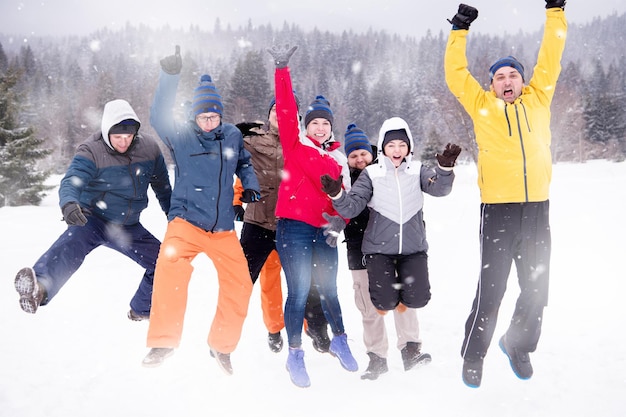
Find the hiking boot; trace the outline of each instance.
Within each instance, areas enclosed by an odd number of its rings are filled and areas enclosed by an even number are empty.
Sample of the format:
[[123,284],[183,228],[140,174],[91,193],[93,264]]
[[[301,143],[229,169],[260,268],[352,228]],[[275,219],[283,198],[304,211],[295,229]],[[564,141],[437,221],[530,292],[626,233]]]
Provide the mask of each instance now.
[[150,317],[148,313],[148,315],[140,314],[136,312],[131,308],[128,312],[127,315],[128,318],[133,321],[140,321],[149,320]]
[[533,374],[533,369],[530,360],[529,353],[508,345],[506,341],[506,336],[502,336],[499,342],[499,345],[502,351],[508,356],[511,368],[518,378],[525,380],[531,378]]
[[36,275],[33,269],[29,267],[24,267],[16,275],[14,282],[14,286],[20,297],[19,303],[22,310],[31,314],[35,314],[44,297],[45,291],[41,285],[37,282]]
[[375,380],[382,374],[388,372],[388,368],[386,358],[380,357],[374,353],[368,352],[367,354],[370,359],[369,364],[364,374],[359,377],[363,380]]
[[268,344],[271,351],[277,353],[281,351],[283,346],[283,340],[282,336],[280,332],[276,332],[278,333],[268,333]]
[[478,388],[481,384],[483,364],[483,360],[479,360],[475,361],[465,360],[463,365],[462,376],[463,381],[468,387],[473,388]]
[[289,348],[289,354],[286,366],[287,371],[289,372],[291,381],[298,387],[305,388],[310,386],[310,380],[304,364],[304,350],[297,348]]
[[165,359],[170,356],[174,353],[174,348],[152,348],[143,360],[141,364],[145,367],[156,367],[162,364]]
[[417,365],[425,365],[431,362],[432,359],[430,354],[421,352],[421,343],[417,342],[407,342],[406,346],[401,350],[401,354],[405,371],[407,371],[413,368]]
[[329,350],[330,354],[338,358],[343,368],[349,371],[354,372],[358,370],[358,365],[356,361],[352,355],[349,347],[347,341],[347,336],[345,333],[341,335],[334,336],[331,342]]
[[314,329],[310,326],[307,326],[305,332],[312,340],[312,344],[315,350],[321,353],[329,352],[331,342],[327,332],[327,325],[319,329]]
[[230,354],[226,353],[221,353],[211,348],[210,351],[210,356],[216,359],[218,366],[229,376],[233,374],[233,371],[230,359]]

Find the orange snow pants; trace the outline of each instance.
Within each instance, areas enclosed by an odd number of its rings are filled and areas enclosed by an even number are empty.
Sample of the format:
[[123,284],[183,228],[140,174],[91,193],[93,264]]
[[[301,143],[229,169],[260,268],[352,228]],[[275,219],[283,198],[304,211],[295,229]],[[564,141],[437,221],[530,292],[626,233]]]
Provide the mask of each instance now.
[[283,303],[281,281],[281,271],[282,267],[280,261],[277,251],[273,250],[269,255],[260,272],[261,298],[261,302],[263,314],[263,321],[269,333],[278,333],[284,328]]
[[155,271],[151,311],[147,341],[147,347],[168,347],[175,348],[179,346],[182,333],[188,294],[188,285],[193,271],[192,260],[200,253],[204,253],[212,260],[217,272],[217,277],[219,286],[216,312],[208,336],[208,343],[211,348],[221,353],[230,353],[234,351],[240,339],[243,325],[247,313],[250,296],[252,292],[252,284],[246,260],[235,231],[207,232],[179,218],[175,218],[168,225],[164,240],[161,245]]

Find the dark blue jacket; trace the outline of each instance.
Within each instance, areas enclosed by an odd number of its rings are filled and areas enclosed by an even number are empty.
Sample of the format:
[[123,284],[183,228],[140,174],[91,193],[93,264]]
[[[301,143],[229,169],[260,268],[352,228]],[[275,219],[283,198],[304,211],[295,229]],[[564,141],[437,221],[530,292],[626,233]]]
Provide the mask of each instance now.
[[210,132],[203,132],[192,118],[183,123],[176,122],[173,113],[176,92],[180,76],[167,74],[161,71],[151,110],[150,121],[153,127],[170,150],[176,165],[174,186],[168,220],[179,217],[204,230],[214,232],[233,230],[235,214],[233,208],[234,190],[233,192],[234,174],[240,178],[244,189],[261,190],[250,161],[250,153],[245,149],[241,132],[232,124],[222,123]]
[[[168,213],[170,205],[171,188],[166,164],[157,142],[150,137],[140,133],[136,135],[129,149],[123,154],[114,150],[99,131],[93,134],[79,146],[61,183],[59,190],[59,203],[61,207],[70,202],[78,202],[84,210],[109,222],[126,225],[139,223],[141,213],[148,205],[148,186],[152,187],[164,212]],[[119,112],[115,114],[104,114],[103,120],[110,121],[105,128],[108,137],[108,129],[123,120],[136,117],[129,117],[128,113]],[[120,109],[112,108],[113,113]]]

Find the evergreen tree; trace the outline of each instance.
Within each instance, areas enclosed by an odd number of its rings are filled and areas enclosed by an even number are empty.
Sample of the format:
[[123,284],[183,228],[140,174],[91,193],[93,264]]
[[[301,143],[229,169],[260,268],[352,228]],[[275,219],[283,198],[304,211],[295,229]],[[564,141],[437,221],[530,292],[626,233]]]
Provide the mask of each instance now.
[[6,74],[0,75],[0,206],[38,205],[45,195],[44,191],[53,188],[44,184],[49,173],[37,169],[37,162],[48,155],[50,151],[41,148],[44,140],[35,136],[32,127],[20,127],[17,119],[18,105],[16,95],[13,90],[18,80],[19,72],[10,69]]
[[271,97],[271,92],[269,82],[267,76],[267,69],[264,64],[267,60],[264,54],[259,51],[248,51],[243,58],[238,60],[230,82],[230,88],[228,92],[228,98],[229,106],[227,106],[226,111],[229,116],[228,119],[235,122],[259,120],[266,121],[268,114],[268,107]]

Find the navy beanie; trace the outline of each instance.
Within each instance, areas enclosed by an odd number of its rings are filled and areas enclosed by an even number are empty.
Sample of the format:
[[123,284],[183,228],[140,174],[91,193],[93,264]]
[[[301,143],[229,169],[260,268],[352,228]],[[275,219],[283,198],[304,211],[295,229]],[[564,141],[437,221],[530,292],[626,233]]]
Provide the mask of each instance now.
[[514,56],[508,56],[497,60],[489,69],[490,81],[492,81],[495,73],[499,69],[503,67],[511,67],[515,69],[519,72],[521,76],[523,81],[525,80],[524,75],[524,67]]
[[315,99],[309,106],[305,115],[305,120],[304,124],[306,128],[311,121],[316,118],[323,118],[329,121],[332,127],[334,119],[332,110],[331,110],[329,101],[322,95],[318,95]]
[[114,125],[110,128],[108,133],[109,135],[114,134],[130,134],[134,135],[137,134],[140,125],[136,120],[130,119],[126,119]]
[[218,114],[221,116],[223,113],[223,107],[220,95],[210,76],[206,74],[201,76],[199,84],[194,91],[194,95],[192,103],[192,113],[193,117],[203,113],[213,112]]
[[407,143],[410,152],[411,148],[411,144],[405,129],[398,129],[394,130],[390,130],[385,133],[382,144],[384,154],[384,146],[392,140],[401,140]]
[[[298,96],[295,90],[293,90],[294,97],[296,102],[296,105],[299,112],[300,106],[300,101]],[[274,96],[270,101],[268,109],[268,115],[272,108],[276,103],[276,99]]]
[[346,131],[344,135],[345,139],[344,146],[346,156],[350,155],[353,151],[358,150],[365,150],[369,152],[373,155],[372,147],[367,136],[362,129],[358,128],[356,124],[352,123],[347,126]]

